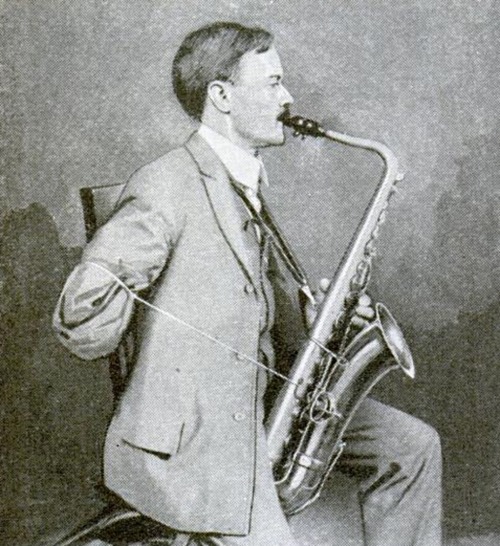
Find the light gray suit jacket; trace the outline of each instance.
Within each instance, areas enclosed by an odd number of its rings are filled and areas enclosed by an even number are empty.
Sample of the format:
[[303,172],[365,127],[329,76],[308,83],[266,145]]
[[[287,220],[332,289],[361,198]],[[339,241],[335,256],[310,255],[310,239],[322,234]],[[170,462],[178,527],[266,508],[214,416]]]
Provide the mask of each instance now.
[[[146,308],[139,324],[139,349],[133,372],[109,428],[106,441],[104,463],[106,485],[141,512],[169,526],[189,531],[234,534],[248,533],[255,477],[255,450],[257,415],[261,401],[257,389],[257,366],[240,357],[239,353],[258,359],[260,307],[262,303],[260,275],[252,266],[234,193],[224,166],[206,142],[195,133],[184,147],[178,148],[137,171],[126,185],[114,216],[99,230],[84,252],[82,262],[68,279],[54,315],[54,325],[63,344],[82,358],[91,359],[108,354],[116,347],[132,315],[134,300],[113,278],[88,262],[100,263],[137,291],[153,285],[152,303],[230,346],[233,350],[226,349],[164,315]],[[297,341],[297,315],[292,320],[290,340]],[[285,280],[280,271],[271,272],[275,282]]]

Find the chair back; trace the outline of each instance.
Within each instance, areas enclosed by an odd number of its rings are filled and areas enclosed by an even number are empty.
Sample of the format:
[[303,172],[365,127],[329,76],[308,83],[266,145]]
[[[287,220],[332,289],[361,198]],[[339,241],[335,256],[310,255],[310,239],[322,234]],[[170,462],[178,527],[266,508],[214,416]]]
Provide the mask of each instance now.
[[89,242],[96,230],[108,220],[113,212],[118,199],[121,194],[125,184],[113,184],[115,185],[80,188],[80,197],[83,209],[86,238]]
[[[111,217],[125,184],[114,184],[116,185],[80,188],[80,195],[83,211],[86,239],[90,241],[97,229],[102,225]],[[109,355],[109,370],[115,405],[123,389],[131,368],[134,352],[134,344],[133,319],[131,325],[123,337],[116,351]]]

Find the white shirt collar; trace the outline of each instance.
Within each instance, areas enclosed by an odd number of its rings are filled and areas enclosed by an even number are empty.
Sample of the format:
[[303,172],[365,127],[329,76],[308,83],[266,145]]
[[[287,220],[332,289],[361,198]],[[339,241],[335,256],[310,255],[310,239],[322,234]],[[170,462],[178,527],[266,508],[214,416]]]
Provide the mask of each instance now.
[[198,134],[202,137],[215,152],[229,172],[230,176],[237,182],[251,189],[257,193],[259,186],[259,180],[261,180],[267,185],[267,177],[263,163],[259,156],[255,156],[238,146],[222,135],[206,125],[202,124],[198,130]]

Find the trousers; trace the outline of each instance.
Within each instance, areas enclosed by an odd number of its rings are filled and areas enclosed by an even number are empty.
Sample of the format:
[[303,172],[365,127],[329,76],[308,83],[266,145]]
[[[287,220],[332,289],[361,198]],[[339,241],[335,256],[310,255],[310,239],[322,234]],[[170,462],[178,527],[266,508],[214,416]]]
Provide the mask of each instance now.
[[[369,398],[363,401],[352,420],[344,437],[346,447],[334,470],[354,477],[357,484],[362,517],[364,546],[441,546],[441,454],[439,437],[434,429],[420,420],[394,408]],[[192,543],[201,546],[303,546],[292,535],[287,519],[281,510],[266,449],[265,431],[262,425],[258,440],[255,494],[250,533],[245,536],[206,536],[193,538]],[[332,536],[328,545],[341,546]],[[315,510],[313,506],[306,510]]]

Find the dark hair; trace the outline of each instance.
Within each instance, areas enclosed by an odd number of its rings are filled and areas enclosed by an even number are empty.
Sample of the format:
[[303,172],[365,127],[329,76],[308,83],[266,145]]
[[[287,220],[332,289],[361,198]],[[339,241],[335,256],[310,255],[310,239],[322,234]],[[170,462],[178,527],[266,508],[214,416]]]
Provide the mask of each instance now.
[[259,53],[267,51],[271,46],[274,39],[272,34],[260,28],[251,28],[232,22],[218,22],[199,29],[189,34],[184,40],[177,52],[173,61],[172,80],[175,93],[184,110],[193,118],[200,120],[204,109],[209,83],[215,80],[227,81],[232,77],[242,56],[246,53],[254,50]]

